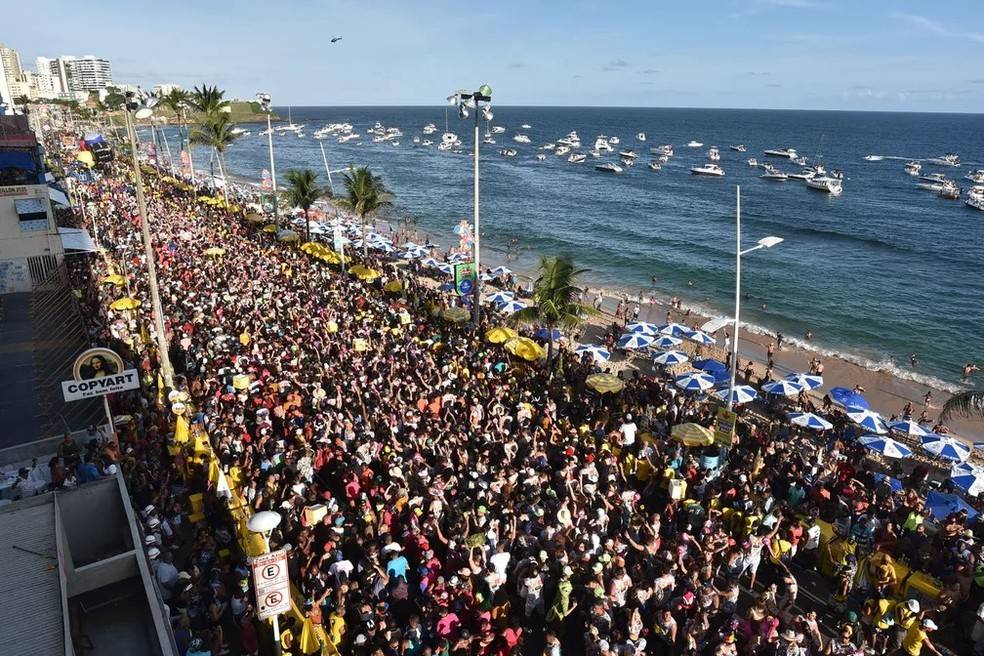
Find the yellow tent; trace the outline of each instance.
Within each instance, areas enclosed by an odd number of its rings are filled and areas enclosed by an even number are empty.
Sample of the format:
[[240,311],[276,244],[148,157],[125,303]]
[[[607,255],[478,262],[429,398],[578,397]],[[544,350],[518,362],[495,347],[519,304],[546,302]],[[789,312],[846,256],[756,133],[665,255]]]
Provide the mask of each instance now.
[[204,253],[205,255],[214,256],[220,256],[225,254],[225,249],[221,247],[212,247],[205,250]]
[[546,356],[546,350],[531,339],[524,337],[515,337],[505,342],[504,347],[509,353],[528,361],[532,361],[540,359]]
[[692,423],[687,423],[674,426],[671,431],[671,438],[687,446],[706,446],[714,443],[714,435],[711,430],[698,424]]
[[119,285],[124,285],[126,281],[122,275],[116,274],[112,274],[114,275],[109,275],[103,278],[101,282],[104,284]]
[[384,291],[392,293],[398,293],[403,290],[403,286],[401,281],[395,279],[388,282],[384,287]]
[[140,307],[141,303],[140,301],[131,297],[125,297],[115,301],[110,304],[110,308],[114,310],[133,310]]
[[278,230],[278,226],[274,224],[268,224],[262,228],[262,231],[268,233],[276,233]]
[[485,335],[487,341],[494,344],[501,344],[506,342],[509,340],[518,336],[517,332],[511,328],[503,326],[499,327],[495,327],[488,330]]
[[592,389],[602,394],[611,392],[612,393],[621,391],[625,385],[624,381],[614,375],[607,373],[596,373],[587,377],[586,381],[586,385]]
[[369,268],[361,264],[357,264],[349,269],[349,273],[365,281],[374,280],[380,276],[379,272],[371,268]]

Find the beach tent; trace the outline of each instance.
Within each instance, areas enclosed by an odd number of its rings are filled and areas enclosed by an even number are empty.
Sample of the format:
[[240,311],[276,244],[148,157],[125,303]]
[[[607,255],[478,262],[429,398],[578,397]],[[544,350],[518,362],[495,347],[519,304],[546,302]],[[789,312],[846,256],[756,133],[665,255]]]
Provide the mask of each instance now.
[[949,514],[965,510],[967,513],[968,521],[972,523],[975,521],[979,514],[974,508],[958,495],[930,491],[927,495],[925,506],[938,521],[943,521]]

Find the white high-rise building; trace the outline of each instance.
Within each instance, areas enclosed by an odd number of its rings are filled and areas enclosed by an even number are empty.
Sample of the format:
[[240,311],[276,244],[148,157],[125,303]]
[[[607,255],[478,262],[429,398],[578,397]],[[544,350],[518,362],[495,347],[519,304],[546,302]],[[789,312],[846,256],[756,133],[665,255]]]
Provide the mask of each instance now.
[[14,50],[0,43],[0,97],[8,106],[13,107],[14,99],[22,95],[23,87],[21,62],[19,54]]
[[44,98],[57,98],[68,91],[67,80],[67,72],[61,60],[43,57],[36,57],[36,76],[35,80],[38,96]]
[[59,59],[63,62],[67,73],[69,91],[93,91],[105,88],[113,84],[111,66],[108,60],[89,55],[84,57],[76,57],[64,56]]

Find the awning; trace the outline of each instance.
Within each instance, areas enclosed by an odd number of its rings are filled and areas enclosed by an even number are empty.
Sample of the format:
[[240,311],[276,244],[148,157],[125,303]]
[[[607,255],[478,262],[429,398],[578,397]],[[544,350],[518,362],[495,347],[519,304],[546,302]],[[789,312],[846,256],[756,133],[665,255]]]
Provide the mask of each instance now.
[[68,208],[70,205],[69,199],[65,193],[59,189],[49,185],[48,190],[50,200],[54,203],[61,205]]
[[59,227],[58,230],[62,243],[63,249],[66,253],[75,252],[97,252],[97,247],[93,240],[87,231],[80,229],[73,228]]

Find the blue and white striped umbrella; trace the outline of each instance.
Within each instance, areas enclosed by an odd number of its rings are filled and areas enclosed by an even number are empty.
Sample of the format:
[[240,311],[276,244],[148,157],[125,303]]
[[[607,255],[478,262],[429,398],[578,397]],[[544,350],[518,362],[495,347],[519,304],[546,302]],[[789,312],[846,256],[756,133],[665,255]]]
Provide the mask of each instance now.
[[681,344],[682,340],[678,338],[666,335],[659,335],[653,342],[652,346],[659,349],[664,350],[670,349]]
[[687,362],[689,361],[689,357],[684,353],[680,351],[665,351],[655,355],[653,359],[655,363],[664,366],[671,366]]
[[[731,399],[733,404],[743,404],[753,401],[758,397],[758,393],[753,387],[745,385],[736,385],[731,391]],[[728,397],[728,389],[724,388],[714,392],[712,395],[727,403]]]
[[447,275],[452,275],[454,271],[453,265],[443,262],[439,262],[435,267],[441,272]]
[[714,377],[704,372],[690,372],[675,379],[676,386],[688,392],[700,392],[705,391],[714,387],[715,381]]
[[579,345],[575,351],[579,356],[589,352],[594,360],[599,363],[604,363],[610,361],[611,354],[608,350],[599,345],[587,344]]
[[823,376],[805,373],[793,373],[786,376],[786,380],[794,382],[809,390],[813,390],[823,386]]
[[981,450],[984,450],[984,442],[974,442],[973,444],[974,448]]
[[617,347],[624,350],[642,349],[651,345],[654,340],[652,336],[645,335],[640,333],[624,333],[617,342]]
[[889,423],[889,428],[893,431],[901,434],[919,437],[928,435],[930,432],[914,421],[910,420],[902,420]]
[[956,486],[962,489],[968,494],[972,496],[977,496],[984,491],[984,468],[970,463],[960,463],[954,465],[951,471],[951,479]]
[[421,265],[426,267],[433,268],[437,268],[441,262],[432,257],[428,257],[421,260]]
[[457,263],[467,261],[470,259],[470,256],[462,253],[453,253],[445,259],[450,263]]
[[705,332],[698,330],[691,330],[686,333],[686,338],[690,340],[706,346],[710,346],[715,344],[716,340]]
[[377,242],[375,243],[370,243],[370,247],[376,250],[379,250],[386,253],[392,253],[396,251],[394,247],[388,243],[384,242]]
[[485,296],[484,301],[488,303],[498,304],[508,302],[514,300],[514,293],[509,291],[498,291],[496,292]]
[[879,434],[886,434],[888,429],[882,417],[876,412],[868,410],[856,410],[846,413],[852,422],[863,428],[870,433]]
[[408,258],[422,258],[426,257],[429,253],[428,249],[420,246],[415,246],[406,248],[404,257]]
[[402,247],[406,250],[408,250],[416,248],[421,248],[423,247],[419,245],[412,241],[408,241],[404,243],[403,242]]
[[912,451],[904,445],[889,437],[874,435],[866,435],[859,438],[859,442],[867,448],[889,458],[906,458],[911,457]]
[[662,334],[679,338],[686,337],[687,335],[692,329],[684,325],[673,323],[670,323],[660,326],[659,331]]
[[512,273],[512,270],[504,266],[499,266],[492,269],[491,273],[493,276],[508,275]]
[[545,327],[541,327],[536,331],[534,335],[537,339],[546,340],[551,337],[552,332],[552,339],[558,340],[563,336],[560,330],[555,328],[551,332]]
[[957,462],[964,462],[969,456],[971,450],[969,446],[948,436],[934,433],[930,433],[921,437],[921,443],[923,450],[937,457]]
[[782,396],[792,396],[797,394],[804,389],[797,383],[786,380],[778,380],[776,381],[771,381],[760,386],[761,390],[769,395]]
[[813,430],[829,430],[833,428],[833,424],[821,417],[813,413],[801,413],[788,413],[787,417],[790,423]]
[[526,304],[513,300],[497,305],[496,309],[505,314],[512,314],[527,307]]
[[627,324],[625,327],[625,332],[638,333],[654,336],[659,332],[659,326],[649,322],[633,322]]

